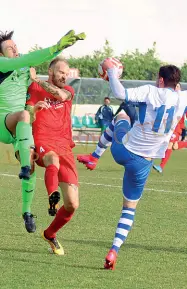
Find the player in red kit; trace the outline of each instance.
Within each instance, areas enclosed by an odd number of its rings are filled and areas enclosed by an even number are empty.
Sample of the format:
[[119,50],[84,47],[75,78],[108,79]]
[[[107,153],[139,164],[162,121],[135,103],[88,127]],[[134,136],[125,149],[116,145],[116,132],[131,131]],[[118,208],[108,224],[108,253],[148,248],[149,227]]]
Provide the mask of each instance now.
[[[53,216],[56,215],[53,221],[47,229],[43,233],[43,237],[50,245],[54,253],[60,255],[64,255],[64,250],[56,238],[57,231],[65,225],[72,217],[79,204],[78,185],[78,180],[76,167],[74,157],[72,151],[74,144],[72,140],[71,121],[71,116],[72,100],[74,96],[74,91],[72,87],[66,85],[66,81],[69,74],[69,68],[68,63],[61,58],[58,57],[49,64],[49,78],[47,82],[38,79],[33,69],[32,78],[33,82],[29,88],[28,93],[30,97],[27,102],[27,106],[33,118],[33,133],[35,144],[37,157],[36,162],[39,166],[45,167],[45,183],[49,198],[49,214]],[[58,186],[61,188],[63,196],[64,205],[57,211],[57,206],[60,199],[60,194],[58,190]]]
[[[158,173],[162,173],[164,168],[169,160],[171,156],[173,150],[179,150],[177,149],[187,148],[187,142],[180,141],[180,139],[182,132],[182,128],[183,130],[185,126],[184,123],[185,114],[180,120],[177,125],[172,135],[169,143],[168,148],[165,153],[165,157],[163,158],[162,159],[160,165],[153,165],[153,167]],[[176,90],[181,90],[180,84],[178,84],[176,88]]]
[[183,141],[180,141],[180,137],[182,133],[182,129],[184,128],[184,116],[183,116],[177,125],[174,131],[170,140],[170,142],[168,148],[165,153],[165,156],[161,161],[160,165],[153,165],[153,167],[157,172],[162,173],[164,168],[169,160],[171,156],[173,150],[179,150],[177,149],[187,148],[187,142]]

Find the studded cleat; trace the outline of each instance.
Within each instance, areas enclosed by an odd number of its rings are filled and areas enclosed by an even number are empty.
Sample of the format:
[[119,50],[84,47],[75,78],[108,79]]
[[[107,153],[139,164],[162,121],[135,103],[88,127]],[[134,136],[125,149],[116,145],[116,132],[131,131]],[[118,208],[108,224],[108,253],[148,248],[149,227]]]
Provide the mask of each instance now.
[[162,166],[157,165],[153,165],[153,169],[157,171],[158,173],[162,173],[163,171],[164,170],[160,167]]
[[50,216],[55,216],[58,210],[59,204],[58,204],[60,200],[60,193],[57,191],[53,192],[49,197],[49,205],[48,212]]
[[21,170],[19,174],[19,178],[22,179],[29,180],[30,178],[30,170],[31,170],[30,166],[23,166],[25,167],[21,167]]
[[44,230],[41,234],[43,239],[48,242],[51,248],[53,253],[60,256],[64,255],[64,250],[63,248],[56,238],[53,238],[49,239],[45,237],[45,232]]
[[115,266],[117,258],[117,254],[115,250],[110,250],[107,255],[105,259],[104,268],[105,269],[110,270],[114,270],[115,268]]
[[36,216],[33,215],[33,214],[26,212],[23,214],[24,224],[25,222],[25,227],[28,233],[34,233],[36,231],[36,227],[34,219]]
[[98,159],[94,157],[90,154],[88,155],[79,155],[77,156],[77,160],[81,163],[82,163],[88,168],[86,169],[93,170],[95,169],[97,165]]

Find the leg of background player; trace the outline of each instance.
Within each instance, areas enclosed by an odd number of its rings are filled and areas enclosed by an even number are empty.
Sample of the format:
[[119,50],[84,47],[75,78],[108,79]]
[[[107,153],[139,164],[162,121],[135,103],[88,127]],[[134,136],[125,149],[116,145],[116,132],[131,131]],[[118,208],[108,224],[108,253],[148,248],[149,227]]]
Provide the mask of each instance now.
[[179,142],[175,142],[173,146],[173,149],[176,150],[184,148],[187,148],[187,141],[177,141]]
[[168,146],[168,148],[165,153],[165,157],[161,159],[163,160],[161,161],[160,165],[153,165],[153,167],[157,172],[162,173],[163,170],[165,166],[169,160],[171,156],[172,152],[173,142],[170,142]]

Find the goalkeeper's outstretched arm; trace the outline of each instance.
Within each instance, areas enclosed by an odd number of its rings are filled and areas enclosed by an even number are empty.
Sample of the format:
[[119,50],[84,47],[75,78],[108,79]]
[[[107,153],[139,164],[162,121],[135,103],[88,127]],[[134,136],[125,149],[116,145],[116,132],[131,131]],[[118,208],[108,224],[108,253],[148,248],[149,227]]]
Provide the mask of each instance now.
[[68,47],[73,45],[77,40],[84,40],[86,36],[85,35],[84,33],[79,34],[75,36],[75,31],[71,30],[63,37],[60,40],[57,44],[48,48],[43,49],[35,51],[30,53],[16,58],[12,58],[0,57],[0,71],[4,73],[18,69],[26,67],[36,66],[41,64],[46,61],[50,60],[57,56],[62,50]]

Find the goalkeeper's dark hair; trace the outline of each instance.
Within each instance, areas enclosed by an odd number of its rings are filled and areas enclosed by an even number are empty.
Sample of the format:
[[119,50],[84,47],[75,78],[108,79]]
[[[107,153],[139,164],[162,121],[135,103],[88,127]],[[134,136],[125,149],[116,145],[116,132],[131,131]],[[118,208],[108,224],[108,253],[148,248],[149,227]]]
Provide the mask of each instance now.
[[4,41],[11,40],[14,33],[14,31],[7,32],[9,31],[4,32],[0,31],[0,53],[4,53],[2,51],[2,44]]
[[159,74],[159,78],[162,77],[164,82],[165,87],[170,87],[174,89],[175,89],[177,85],[180,81],[181,77],[181,72],[179,68],[173,65],[167,65],[160,67]]
[[69,65],[67,61],[67,59],[66,61],[63,57],[59,56],[57,57],[50,62],[49,67],[50,68],[54,67],[58,62],[63,62],[68,65]]

